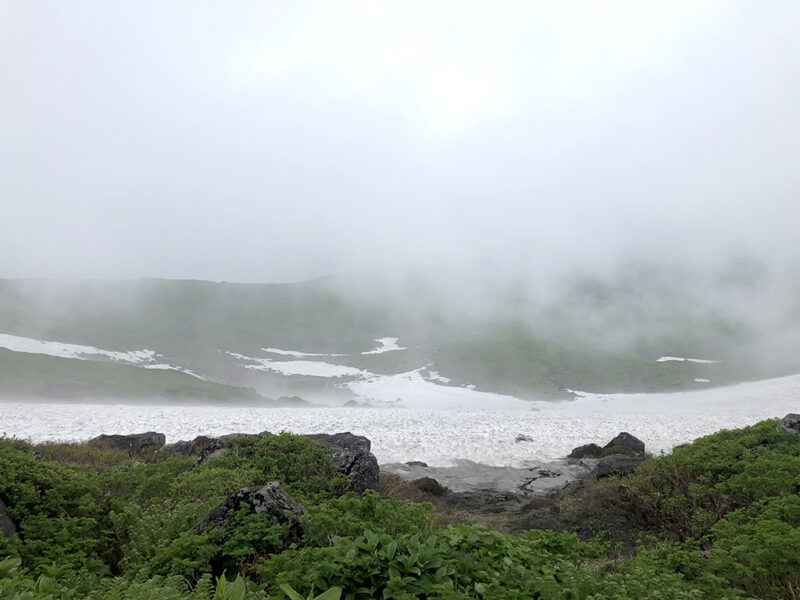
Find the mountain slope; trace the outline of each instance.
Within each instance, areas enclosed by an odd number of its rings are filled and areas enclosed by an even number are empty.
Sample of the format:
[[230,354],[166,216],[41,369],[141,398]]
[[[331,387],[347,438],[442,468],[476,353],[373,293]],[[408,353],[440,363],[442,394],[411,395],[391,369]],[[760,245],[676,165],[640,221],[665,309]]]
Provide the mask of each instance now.
[[250,390],[202,380],[187,374],[171,370],[153,370],[127,365],[16,352],[0,348],[0,399],[43,398],[66,400],[116,399],[121,400],[183,402],[189,401],[242,402],[264,405],[271,402]]
[[[469,277],[408,275],[390,278],[368,273],[324,278],[296,284],[241,284],[165,280],[95,281],[0,280],[0,334],[99,347],[108,352],[152,351],[160,362],[236,388],[251,387],[268,396],[299,395],[342,402],[353,396],[348,383],[385,376],[420,373],[433,385],[473,386],[481,390],[539,399],[570,398],[569,390],[607,392],[687,389],[800,372],[800,286],[792,276],[778,276],[757,265],[737,264],[726,269],[704,272],[637,264],[611,276],[571,275],[538,287],[494,279],[477,282]],[[397,349],[373,350],[389,337],[399,339]],[[695,358],[710,362],[657,361],[662,357]]]

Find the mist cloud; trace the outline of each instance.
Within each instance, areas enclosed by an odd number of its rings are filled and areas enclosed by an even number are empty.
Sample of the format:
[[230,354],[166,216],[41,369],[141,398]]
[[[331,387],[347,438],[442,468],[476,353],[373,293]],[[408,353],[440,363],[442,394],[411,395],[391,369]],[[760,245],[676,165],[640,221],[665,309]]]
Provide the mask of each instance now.
[[461,3],[345,4],[181,3],[84,3],[7,2],[0,5],[0,199],[0,276],[125,278],[148,276],[243,281],[286,281],[358,268],[392,269],[414,265],[534,272],[617,263],[619,256],[708,262],[738,251],[774,260],[797,259],[794,237],[800,228],[796,166],[800,96],[800,6],[789,1],[761,5],[733,3],[508,3],[486,8]]

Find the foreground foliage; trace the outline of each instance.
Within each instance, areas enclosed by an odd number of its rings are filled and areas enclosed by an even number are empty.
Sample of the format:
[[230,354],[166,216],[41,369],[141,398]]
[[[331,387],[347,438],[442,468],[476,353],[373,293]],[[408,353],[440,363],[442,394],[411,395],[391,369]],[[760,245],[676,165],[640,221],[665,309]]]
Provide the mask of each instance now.
[[[800,598],[800,439],[766,421],[752,427],[714,434],[661,458],[649,458],[633,475],[613,483],[637,527],[658,534],[641,540],[633,556],[623,558],[616,547],[601,538],[581,541],[575,533],[532,530],[515,537],[480,525],[436,525],[431,507],[369,492],[362,497],[344,492],[348,480],[335,472],[319,443],[288,434],[232,440],[227,452],[189,471],[194,459],[164,452],[138,456],[112,450],[76,445],[33,446],[15,439],[0,439],[0,494],[20,532],[15,538],[0,538],[0,598],[41,600],[78,598],[238,600],[262,598],[337,600],[440,598],[599,599]],[[230,514],[225,526],[212,526],[196,535],[192,526],[230,494],[245,486],[254,488],[275,480],[309,510],[303,542],[285,548],[283,525],[243,509]]]

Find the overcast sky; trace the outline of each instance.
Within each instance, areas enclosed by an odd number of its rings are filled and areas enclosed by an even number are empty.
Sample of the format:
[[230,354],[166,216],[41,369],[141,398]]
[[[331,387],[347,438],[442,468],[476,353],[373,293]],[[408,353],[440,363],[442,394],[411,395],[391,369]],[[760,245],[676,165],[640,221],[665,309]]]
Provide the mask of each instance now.
[[795,1],[533,2],[149,2],[0,0],[0,276],[125,278],[147,276],[242,281],[284,281],[361,268],[456,264],[513,271],[598,264],[626,257],[664,256],[704,260],[735,252],[790,258],[800,257],[800,3]]

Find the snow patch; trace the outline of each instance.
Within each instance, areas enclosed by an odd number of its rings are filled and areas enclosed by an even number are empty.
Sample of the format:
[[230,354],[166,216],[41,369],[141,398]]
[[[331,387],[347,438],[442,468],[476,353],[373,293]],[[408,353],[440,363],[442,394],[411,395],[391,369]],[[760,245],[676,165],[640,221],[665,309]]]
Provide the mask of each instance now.
[[262,348],[262,350],[269,353],[299,358],[306,357],[335,357],[348,356],[347,354],[325,353],[309,353],[298,351],[278,349],[279,348]]
[[47,341],[7,334],[0,334],[0,347],[19,352],[41,354],[65,358],[73,358],[83,360],[92,360],[92,356],[103,356],[112,360],[135,364],[154,362],[156,354],[154,351],[145,349],[125,352],[105,350],[93,346],[73,344],[54,341]]
[[400,339],[396,337],[385,337],[374,340],[380,344],[380,346],[370,351],[362,352],[362,355],[379,354],[387,352],[408,349],[405,347],[400,347],[397,342]]
[[254,359],[261,364],[255,365],[247,365],[246,368],[256,370],[268,370],[280,373],[286,375],[301,375],[319,377],[335,378],[346,376],[360,376],[368,373],[352,367],[331,364],[323,362],[299,360],[295,361],[272,361],[265,359]]
[[356,368],[317,361],[298,360],[290,361],[274,361],[270,359],[254,357],[250,357],[237,353],[226,351],[226,354],[238,359],[250,361],[257,364],[243,365],[247,369],[263,371],[271,371],[287,375],[298,375],[329,378],[365,376],[372,374]]
[[200,375],[188,369],[186,369],[172,365],[161,363],[155,363],[157,364],[138,365],[146,369],[165,370],[172,370],[183,373],[204,381],[210,381],[205,377]]
[[415,409],[445,409],[478,410],[484,409],[499,410],[525,410],[533,406],[529,402],[507,395],[485,392],[459,387],[439,385],[422,377],[422,368],[408,372],[392,375],[379,375],[369,374],[362,378],[340,385],[350,390],[360,399],[374,405],[392,406]]
[[694,381],[700,383],[709,383],[710,381],[710,379],[704,378],[695,378]]
[[434,381],[443,383],[447,383],[451,382],[451,379],[440,375],[438,371],[434,371],[428,370],[429,375],[428,378],[430,381]]
[[719,363],[722,361],[716,360],[712,360],[692,358],[687,358],[667,356],[662,356],[655,361],[658,362],[671,362],[669,361],[686,362],[700,363],[707,364]]
[[119,351],[104,350],[93,346],[73,344],[61,342],[40,340],[7,334],[0,334],[0,347],[17,352],[48,355],[63,358],[70,358],[82,360],[96,360],[99,356],[118,362],[150,369],[173,370],[185,373],[203,380],[207,380],[189,370],[172,365],[155,362],[160,355],[154,351],[146,349],[123,352]]

